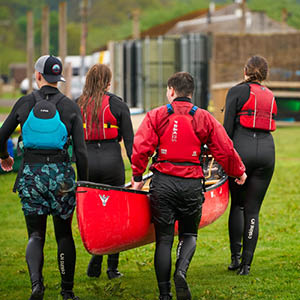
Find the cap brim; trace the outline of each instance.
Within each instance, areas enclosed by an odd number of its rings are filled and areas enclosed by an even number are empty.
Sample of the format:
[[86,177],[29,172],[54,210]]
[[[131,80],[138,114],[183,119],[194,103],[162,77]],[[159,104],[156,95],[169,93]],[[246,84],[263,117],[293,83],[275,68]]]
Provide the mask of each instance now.
[[42,75],[45,79],[46,81],[50,83],[54,83],[59,81],[66,82],[65,78],[63,76],[59,75],[52,75],[42,74]]

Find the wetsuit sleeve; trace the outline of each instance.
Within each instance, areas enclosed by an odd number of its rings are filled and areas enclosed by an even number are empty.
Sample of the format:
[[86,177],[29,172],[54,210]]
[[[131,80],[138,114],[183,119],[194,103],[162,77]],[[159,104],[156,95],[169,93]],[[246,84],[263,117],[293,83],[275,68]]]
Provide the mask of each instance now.
[[232,140],[233,137],[234,127],[235,123],[236,113],[237,100],[238,100],[236,93],[234,89],[230,89],[228,93],[226,98],[225,111],[224,122],[223,124],[226,131],[228,135]]
[[132,161],[132,166],[133,176],[137,178],[143,175],[144,171],[146,170],[149,159],[153,154],[157,147],[158,143],[158,136],[156,132],[150,117],[150,113],[148,112],[145,117],[137,131],[134,138],[133,151],[131,159]]
[[124,107],[122,110],[121,114],[120,123],[120,133],[123,138],[126,150],[127,156],[131,164],[131,159],[133,142],[134,136],[132,123],[128,106],[124,103],[122,103]]
[[78,180],[88,180],[88,159],[87,150],[85,142],[84,137],[83,123],[80,110],[78,106],[74,103],[74,105],[76,113],[73,119],[73,123],[71,128],[71,133],[73,144],[73,148],[76,159],[77,174]]
[[226,95],[225,113],[223,125],[229,137],[232,139],[234,134],[235,127],[237,123],[237,114],[242,108],[245,103],[248,99],[250,94],[250,88],[248,84],[244,83],[238,85],[231,88],[228,92],[227,97]]
[[112,113],[116,118],[118,122],[119,130],[119,139],[123,138],[127,156],[130,162],[131,162],[132,149],[134,133],[133,132],[133,128],[129,109],[126,103],[119,97],[113,94],[109,93],[107,93],[110,97],[110,108]]
[[[238,153],[234,148],[231,140],[227,134],[223,126],[213,117],[207,112],[205,112],[205,122],[207,130],[206,134],[208,138],[207,137],[206,143],[208,146],[211,153],[216,160],[223,168],[227,175],[233,177],[240,177],[245,171],[245,167]],[[205,137],[200,138],[200,140],[205,141]]]
[[22,101],[21,103],[23,97],[21,97],[14,106],[12,110],[4,122],[1,128],[0,129],[0,158],[3,159],[7,158],[9,155],[7,151],[7,141],[18,125],[19,124],[17,111],[20,107],[22,103]]

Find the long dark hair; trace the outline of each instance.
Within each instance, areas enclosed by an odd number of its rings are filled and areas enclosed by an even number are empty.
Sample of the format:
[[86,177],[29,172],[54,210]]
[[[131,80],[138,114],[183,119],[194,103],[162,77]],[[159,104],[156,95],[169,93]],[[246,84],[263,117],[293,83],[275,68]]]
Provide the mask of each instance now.
[[265,80],[267,78],[268,74],[268,65],[267,61],[264,57],[257,55],[250,57],[246,63],[245,68],[244,66],[245,74],[249,77],[243,82],[251,82],[256,81],[261,82]]
[[96,64],[90,68],[86,76],[85,86],[84,84],[83,92],[78,101],[78,104],[82,110],[84,116],[87,110],[87,106],[93,105],[93,109],[91,121],[91,124],[85,124],[90,127],[93,122],[99,123],[98,113],[102,103],[102,98],[110,83],[112,77],[112,73],[110,69],[107,65],[101,64]]

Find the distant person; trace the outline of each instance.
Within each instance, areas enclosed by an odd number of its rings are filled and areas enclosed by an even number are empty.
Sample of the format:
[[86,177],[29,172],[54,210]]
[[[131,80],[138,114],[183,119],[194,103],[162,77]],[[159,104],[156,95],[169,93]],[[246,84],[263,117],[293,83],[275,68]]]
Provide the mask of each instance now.
[[57,256],[59,269],[61,277],[61,295],[64,300],[70,299],[79,300],[73,292],[74,277],[76,254],[71,225],[73,212],[75,207],[75,173],[71,165],[68,153],[69,142],[72,138],[73,148],[75,153],[78,179],[87,181],[88,171],[87,153],[80,110],[76,104],[57,90],[57,81],[64,81],[62,74],[62,63],[57,57],[46,55],[39,58],[35,65],[35,78],[40,90],[20,98],[15,105],[0,130],[0,162],[3,170],[9,171],[13,168],[14,159],[6,152],[6,144],[9,137],[20,123],[21,125],[24,150],[23,159],[15,185],[20,197],[24,214],[29,238],[26,251],[26,258],[32,286],[32,292],[29,300],[42,300],[45,288],[43,280],[44,248],[47,218],[50,213],[53,217],[55,235],[58,248]]
[[267,78],[268,72],[268,65],[266,59],[260,56],[252,56],[247,62],[244,68],[244,81],[230,89],[227,95],[224,126],[230,138],[232,138],[236,150],[237,150],[246,166],[248,176],[246,183],[242,186],[236,184],[234,180],[230,179],[231,205],[229,219],[229,231],[231,255],[231,263],[228,268],[230,270],[238,270],[238,275],[248,275],[256,246],[258,238],[259,226],[259,211],[273,174],[275,159],[275,154],[273,138],[270,132],[276,129],[274,118],[277,112],[277,107],[273,93],[266,87],[260,83]]
[[[133,139],[133,130],[128,106],[122,99],[115,95],[108,92],[111,84],[112,74],[108,66],[104,64],[94,64],[87,73],[85,85],[81,96],[78,101],[81,111],[83,117],[85,138],[88,152],[89,172],[89,180],[93,182],[118,186],[123,186],[125,183],[125,169],[119,142],[123,139],[125,146],[127,155],[129,160],[131,159]],[[107,275],[109,279],[121,277],[123,275],[118,271],[119,253],[108,255],[107,266]],[[88,277],[100,277],[101,271],[103,256],[99,255],[93,255],[88,266],[87,273]]]
[[150,168],[154,174],[150,186],[150,202],[156,237],[156,246],[154,260],[156,275],[160,294],[159,300],[172,300],[170,279],[171,267],[171,253],[174,237],[174,223],[178,219],[179,227],[179,241],[177,249],[177,257],[174,278],[177,300],[191,300],[191,293],[186,278],[187,271],[195,251],[198,229],[202,213],[202,205],[204,201],[204,177],[200,162],[201,145],[207,144],[212,154],[225,170],[229,176],[233,176],[238,184],[243,184],[246,179],[245,168],[232,143],[221,124],[214,119],[210,113],[197,107],[192,104],[192,98],[194,90],[194,79],[189,73],[179,72],[170,77],[167,84],[167,96],[169,104],[159,107],[147,113],[135,136],[134,141],[132,160],[132,168],[133,172],[132,185],[134,189],[141,189],[143,185],[142,176],[147,166],[149,158],[157,151],[157,158]]

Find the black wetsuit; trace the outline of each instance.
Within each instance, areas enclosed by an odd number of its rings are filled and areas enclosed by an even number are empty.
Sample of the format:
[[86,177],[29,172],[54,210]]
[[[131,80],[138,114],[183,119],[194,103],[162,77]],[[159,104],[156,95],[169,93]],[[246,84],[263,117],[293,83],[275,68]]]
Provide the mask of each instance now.
[[[88,170],[86,146],[84,140],[82,121],[80,110],[76,104],[65,96],[59,102],[56,107],[60,115],[61,120],[65,125],[69,135],[72,139],[74,153],[76,157],[77,175],[80,180],[88,180]],[[72,290],[74,276],[76,253],[71,227],[72,215],[67,218],[63,218],[57,213],[53,218],[56,239],[58,247],[57,257],[62,280],[61,285],[63,290]],[[45,240],[47,218],[47,214],[41,214],[35,212],[25,215],[28,234],[28,243],[26,251],[26,259],[28,266],[32,284],[42,281],[42,272],[44,257],[43,251]],[[30,94],[20,98],[14,106],[11,112],[0,129],[0,158],[4,158],[8,157],[6,149],[6,142],[17,126],[19,124],[23,125],[35,103],[34,95]],[[48,95],[50,99],[60,91],[58,89],[50,86],[44,86],[39,90],[44,96]],[[43,150],[38,151],[44,156],[43,155]],[[75,193],[75,191],[70,191],[70,193]],[[33,166],[38,164],[32,163]]]
[[[89,181],[116,186],[123,186],[125,183],[125,173],[124,164],[121,152],[121,148],[119,142],[123,139],[129,161],[131,161],[133,138],[134,137],[130,114],[127,104],[114,94],[106,93],[110,96],[109,101],[110,109],[117,121],[118,128],[118,137],[113,140],[91,141],[86,141],[88,153],[89,171]],[[108,269],[117,269],[119,253],[108,255]],[[93,258],[101,268],[102,256],[98,256]]]
[[122,186],[125,182],[125,174],[124,165],[121,153],[121,148],[119,142],[123,139],[127,155],[130,161],[131,160],[133,137],[133,130],[130,116],[130,112],[127,105],[118,97],[110,93],[106,93],[110,96],[109,103],[111,112],[117,120],[117,124],[119,128],[118,133],[118,137],[114,140],[92,141],[86,141],[88,151],[89,171],[89,180],[93,182],[113,185],[116,186]]
[[250,90],[249,84],[243,83],[230,89],[226,99],[226,108],[224,122],[224,126],[229,136],[233,141],[235,148],[241,157],[246,167],[247,181],[241,186],[236,184],[232,178],[229,179],[231,198],[231,206],[229,218],[229,234],[231,251],[232,255],[239,255],[242,246],[241,241],[243,241],[243,249],[242,260],[243,264],[250,265],[252,261],[258,238],[259,226],[259,211],[273,174],[275,161],[275,152],[273,138],[270,132],[261,130],[245,128],[240,125],[237,114],[249,98]]

